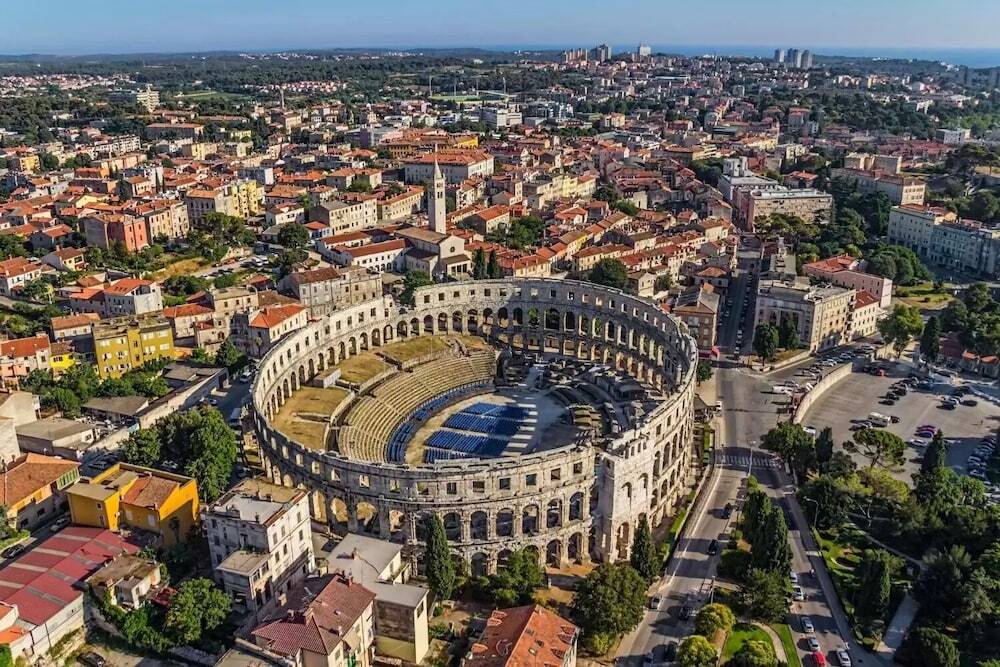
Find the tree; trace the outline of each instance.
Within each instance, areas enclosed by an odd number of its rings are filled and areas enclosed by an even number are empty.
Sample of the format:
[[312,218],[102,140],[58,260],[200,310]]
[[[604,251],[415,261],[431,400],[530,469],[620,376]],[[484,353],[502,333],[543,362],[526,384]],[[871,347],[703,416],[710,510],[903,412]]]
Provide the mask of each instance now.
[[828,529],[836,526],[843,522],[846,517],[846,507],[847,495],[834,479],[832,475],[827,474],[806,482],[799,491],[799,496],[803,502],[804,509],[807,509],[807,515],[812,517],[814,525],[820,529]]
[[861,563],[857,569],[858,586],[854,596],[855,609],[858,616],[869,623],[883,618],[888,609],[891,593],[891,557],[889,553],[883,550],[867,549],[863,554]]
[[652,581],[659,573],[661,564],[653,541],[648,522],[645,517],[639,523],[636,529],[633,542],[630,560],[632,566],[646,581]]
[[499,266],[495,250],[491,250],[489,254],[487,265],[487,277],[491,279],[498,279],[503,277],[502,270]]
[[624,290],[628,287],[628,271],[624,264],[620,260],[613,258],[605,258],[600,260],[588,274],[588,280],[594,283]]
[[64,387],[54,387],[49,393],[46,402],[55,406],[62,414],[66,418],[74,419],[80,416],[82,404],[79,397],[70,390]]
[[778,328],[779,340],[779,347],[786,349],[795,349],[799,347],[799,339],[797,326],[791,318],[783,318],[780,323]]
[[704,381],[710,380],[713,376],[713,369],[711,364],[706,360],[703,359],[698,361],[696,369],[696,380],[698,384]]
[[957,667],[960,663],[960,656],[954,640],[941,632],[929,627],[918,627],[909,634],[900,650],[899,658],[911,667]]
[[534,591],[544,585],[545,578],[535,553],[522,549],[513,552],[509,557],[505,565],[495,574],[487,577],[487,587],[491,600],[502,607],[509,607],[532,603]]
[[920,352],[924,359],[931,362],[936,361],[940,351],[940,339],[942,332],[940,320],[935,316],[931,316],[928,320],[921,335],[920,344]]
[[737,593],[737,598],[743,610],[752,618],[767,622],[777,622],[783,619],[788,610],[785,585],[788,571],[780,572],[776,570],[768,571],[755,568],[751,568],[747,575],[746,581],[742,584]]
[[920,604],[922,614],[929,622],[946,624],[954,620],[958,612],[964,605],[964,593],[963,584],[972,568],[972,560],[964,547],[956,545],[946,550],[931,549],[923,559],[924,567],[913,588],[913,595]]
[[131,434],[123,444],[121,449],[122,459],[128,463],[146,467],[152,467],[160,461],[161,445],[158,434],[155,428],[141,429]]
[[787,573],[790,568],[792,556],[784,514],[780,509],[774,507],[764,515],[764,523],[759,533],[757,541],[752,544],[751,554],[753,566],[758,569],[783,573]]
[[778,667],[779,664],[773,646],[770,641],[764,641],[751,639],[744,642],[730,660],[726,663],[726,667]]
[[677,651],[677,664],[681,667],[715,667],[718,660],[718,655],[714,646],[702,635],[697,634],[686,637],[679,645]]
[[891,343],[898,357],[914,337],[920,335],[923,329],[923,322],[918,308],[901,304],[897,304],[890,315],[878,322],[878,329],[884,340]]
[[905,448],[905,442],[894,434],[885,430],[867,428],[856,431],[853,436],[853,440],[844,443],[845,450],[861,455],[868,459],[870,468],[878,465],[901,466],[904,460]]
[[642,618],[646,602],[645,594],[646,582],[628,563],[605,563],[600,565],[578,584],[572,603],[574,617],[585,634],[594,634],[604,632],[619,636],[635,628]]
[[197,479],[199,494],[205,502],[214,500],[228,488],[232,470],[238,455],[235,433],[227,424],[219,411],[211,407],[207,407],[195,412],[196,418],[192,428],[186,434],[187,463],[184,469],[186,474]]
[[22,286],[19,291],[24,298],[39,302],[50,303],[53,292],[52,284],[43,278],[38,278],[29,281]]
[[227,338],[220,347],[215,356],[214,363],[217,366],[226,368],[231,372],[245,364],[246,360],[246,355],[241,352],[236,348],[231,339]]
[[764,323],[757,326],[754,333],[753,347],[755,352],[762,360],[773,361],[779,347],[780,339],[778,329],[769,323]]
[[943,432],[939,429],[935,433],[930,442],[921,463],[921,473],[928,473],[944,466],[948,447],[948,445],[943,436]]
[[406,273],[404,279],[404,288],[400,296],[400,300],[411,307],[415,305],[415,291],[421,287],[433,284],[433,282],[430,276],[427,272],[418,270],[413,270]]
[[171,600],[166,615],[165,627],[183,644],[190,644],[198,641],[204,632],[215,629],[226,619],[230,611],[230,600],[227,594],[217,588],[211,580],[202,578],[187,580],[179,586],[177,593]]
[[754,485],[748,485],[748,491],[743,510],[742,521],[743,533],[748,542],[752,545],[761,539],[761,533],[765,524],[767,514],[773,510],[773,505],[765,491],[758,486],[754,479]]
[[833,455],[834,442],[831,427],[824,427],[819,433],[815,440],[814,446],[815,450],[816,460],[821,470],[825,468],[830,461]]
[[727,632],[731,630],[735,624],[735,615],[727,605],[719,603],[713,603],[705,606],[698,612],[695,622],[695,632],[706,637],[712,637],[716,632],[721,631]]
[[437,600],[445,600],[450,598],[455,584],[456,577],[455,564],[449,551],[443,521],[439,515],[435,514],[425,520],[425,525],[427,534],[424,555],[424,563],[428,584]]
[[778,454],[790,469],[800,475],[804,474],[815,465],[816,456],[813,438],[806,432],[801,425],[788,422],[780,422],[763,436],[761,443],[763,448]]
[[487,277],[487,270],[485,254],[482,248],[477,248],[474,253],[473,262],[473,279],[482,279]]

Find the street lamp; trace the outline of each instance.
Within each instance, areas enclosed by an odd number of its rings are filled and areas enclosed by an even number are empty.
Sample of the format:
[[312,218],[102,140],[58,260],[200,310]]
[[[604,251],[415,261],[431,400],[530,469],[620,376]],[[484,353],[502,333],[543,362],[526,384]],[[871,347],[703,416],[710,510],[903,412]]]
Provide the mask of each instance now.
[[812,502],[815,508],[814,511],[814,517],[813,521],[814,527],[818,521],[818,517],[819,505],[818,501],[815,499],[807,497],[803,499],[807,502]]

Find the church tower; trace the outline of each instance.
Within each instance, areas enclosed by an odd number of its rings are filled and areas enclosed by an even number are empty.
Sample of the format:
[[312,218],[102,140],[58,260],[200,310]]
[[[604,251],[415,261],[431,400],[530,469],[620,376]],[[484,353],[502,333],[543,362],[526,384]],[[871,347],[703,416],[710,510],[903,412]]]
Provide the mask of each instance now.
[[434,231],[442,234],[446,234],[446,182],[435,159],[433,175],[428,193],[428,215],[430,226]]

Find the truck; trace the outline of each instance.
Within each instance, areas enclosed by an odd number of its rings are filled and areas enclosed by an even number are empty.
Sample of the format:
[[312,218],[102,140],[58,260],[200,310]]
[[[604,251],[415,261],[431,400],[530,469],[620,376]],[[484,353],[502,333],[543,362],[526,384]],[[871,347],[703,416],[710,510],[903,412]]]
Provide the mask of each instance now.
[[874,425],[878,427],[885,427],[889,425],[891,421],[890,417],[884,415],[877,412],[873,412],[868,415],[867,419]]

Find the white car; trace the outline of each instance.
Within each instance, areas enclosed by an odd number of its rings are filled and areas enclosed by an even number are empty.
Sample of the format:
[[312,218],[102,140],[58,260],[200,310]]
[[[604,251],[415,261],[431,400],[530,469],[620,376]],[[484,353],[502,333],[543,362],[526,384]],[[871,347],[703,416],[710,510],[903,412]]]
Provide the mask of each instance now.
[[807,616],[803,616],[800,620],[801,625],[803,633],[813,633],[815,629],[811,618]]
[[794,584],[798,584],[799,582],[799,577],[797,573],[793,571],[789,573],[789,577],[790,581]]
[[807,645],[810,652],[817,652],[821,650],[820,644],[816,638],[812,636],[807,637]]
[[793,595],[792,596],[794,601],[805,601],[805,596],[804,591],[801,586],[797,585],[793,585],[792,588]]
[[852,661],[850,656],[846,648],[841,648],[836,651],[836,656],[839,663],[842,667],[852,667]]
[[911,446],[918,448],[922,448],[926,447],[928,443],[926,440],[919,438],[915,438],[908,441]]

